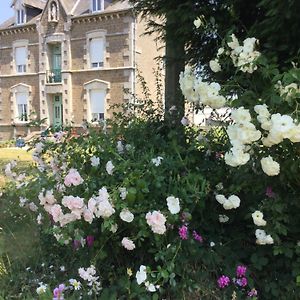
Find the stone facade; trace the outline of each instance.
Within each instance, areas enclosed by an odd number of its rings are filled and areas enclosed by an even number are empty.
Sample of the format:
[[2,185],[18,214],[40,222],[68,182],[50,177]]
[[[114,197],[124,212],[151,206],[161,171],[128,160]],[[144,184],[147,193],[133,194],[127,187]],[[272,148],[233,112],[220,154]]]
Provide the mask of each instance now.
[[[15,17],[0,26],[0,140],[7,140],[28,134],[32,130],[28,125],[32,118],[46,119],[46,127],[53,125],[71,125],[79,128],[84,121],[91,121],[93,116],[106,119],[112,116],[110,105],[133,100],[128,94],[124,93],[124,88],[136,96],[140,91],[136,83],[136,67],[140,70],[151,88],[155,87],[155,79],[153,73],[154,59],[161,54],[153,38],[143,35],[145,28],[144,22],[136,17],[128,3],[124,2],[116,3],[106,0],[100,0],[101,8],[97,7],[97,11],[93,11],[93,0],[29,0],[14,0],[13,5],[16,11],[24,8],[27,18],[22,24],[16,25]],[[103,47],[96,54],[102,56],[102,61],[98,63],[93,63],[92,48],[96,42]],[[91,100],[95,92],[102,96],[101,100],[104,104],[104,111],[95,111],[95,100]],[[16,54],[21,48],[26,52],[26,62],[21,61],[24,66],[18,66],[20,59]],[[20,114],[26,110],[26,118]],[[96,103],[96,107],[101,107],[100,103]]]

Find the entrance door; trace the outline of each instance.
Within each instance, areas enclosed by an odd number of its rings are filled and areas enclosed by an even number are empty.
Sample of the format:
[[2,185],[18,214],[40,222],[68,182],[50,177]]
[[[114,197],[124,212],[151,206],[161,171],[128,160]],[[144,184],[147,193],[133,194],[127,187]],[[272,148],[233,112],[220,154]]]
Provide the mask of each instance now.
[[53,104],[54,102],[53,111],[53,126],[56,127],[61,127],[63,123],[63,113],[62,96],[60,95],[54,95]]

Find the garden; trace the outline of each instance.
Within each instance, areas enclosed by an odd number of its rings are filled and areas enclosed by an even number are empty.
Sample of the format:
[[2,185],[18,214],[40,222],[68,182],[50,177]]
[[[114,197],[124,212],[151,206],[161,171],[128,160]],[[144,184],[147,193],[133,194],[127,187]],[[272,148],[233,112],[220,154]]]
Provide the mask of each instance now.
[[[72,128],[67,128],[36,140],[31,145],[30,158],[13,159],[1,157],[1,166],[5,175],[0,186],[0,299],[38,299],[42,300],[83,299],[117,300],[126,299],[154,300],[209,299],[223,300],[246,299],[271,299],[294,300],[300,299],[300,70],[300,20],[298,16],[300,3],[295,0],[283,2],[278,0],[242,1],[141,0],[132,2],[143,17],[155,17],[149,24],[149,32],[159,30],[166,46],[165,68],[165,104],[162,100],[162,81],[158,78],[157,91],[149,91],[143,79],[144,96],[138,101],[117,107],[113,118],[102,124],[86,124],[79,135],[74,135]],[[195,125],[192,118],[208,107],[212,109],[207,126]]]

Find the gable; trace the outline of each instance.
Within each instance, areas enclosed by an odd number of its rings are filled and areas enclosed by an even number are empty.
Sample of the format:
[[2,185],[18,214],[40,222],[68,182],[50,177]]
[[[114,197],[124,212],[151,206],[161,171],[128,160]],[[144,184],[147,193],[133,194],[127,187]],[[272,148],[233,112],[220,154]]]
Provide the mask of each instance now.
[[41,25],[44,29],[44,32],[48,34],[52,34],[65,31],[64,30],[64,24],[67,20],[67,13],[63,5],[61,0],[48,0],[41,16]]

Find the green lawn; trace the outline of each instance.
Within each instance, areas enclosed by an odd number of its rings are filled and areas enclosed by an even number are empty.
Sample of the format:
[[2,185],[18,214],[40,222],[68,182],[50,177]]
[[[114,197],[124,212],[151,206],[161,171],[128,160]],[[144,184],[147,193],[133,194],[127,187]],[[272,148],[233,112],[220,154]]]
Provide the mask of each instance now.
[[16,160],[18,164],[17,169],[20,170],[25,169],[31,161],[32,163],[32,157],[31,153],[26,151],[26,150],[14,148],[0,148],[0,187],[4,185],[5,183],[4,169],[6,164],[12,160]]

